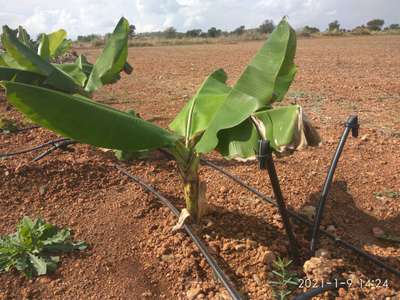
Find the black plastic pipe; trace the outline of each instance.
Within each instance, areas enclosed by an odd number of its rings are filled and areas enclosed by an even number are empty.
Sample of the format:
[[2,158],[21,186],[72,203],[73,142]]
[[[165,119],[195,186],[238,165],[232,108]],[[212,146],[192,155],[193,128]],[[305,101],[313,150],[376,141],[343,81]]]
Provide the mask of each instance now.
[[[232,299],[237,300],[243,300],[242,295],[235,289],[233,284],[227,276],[219,266],[215,259],[212,257],[203,241],[195,234],[191,226],[187,224],[184,224],[183,227],[203,255],[218,278],[222,283],[227,290]],[[116,165],[116,167],[119,171],[135,182],[155,195],[162,203],[168,207],[177,218],[179,218],[180,214],[179,210],[167,199],[159,193],[151,186],[142,181],[138,178],[132,175],[122,168]]]
[[46,156],[50,154],[57,149],[60,149],[66,151],[70,149],[66,148],[70,145],[76,144],[78,142],[71,140],[65,140],[60,142],[54,143],[54,145],[52,147],[42,153],[38,156],[33,159],[32,162],[35,162],[40,160]]
[[334,283],[326,284],[320,287],[316,288],[313,289],[300,295],[293,298],[292,300],[308,300],[313,298],[314,297],[327,291],[334,290],[338,289],[342,287],[346,288],[347,286],[347,284],[343,282],[339,282],[341,283]]
[[300,260],[299,247],[296,239],[294,235],[282,193],[279,181],[275,167],[271,149],[269,141],[264,140],[260,140],[259,143],[258,160],[259,158],[259,166],[261,170],[267,169],[275,197],[279,212],[281,216],[285,229],[289,242],[289,250],[291,254],[293,260],[295,264],[300,265]]
[[70,141],[70,139],[68,138],[61,138],[53,140],[50,141],[34,147],[32,148],[27,149],[19,151],[7,153],[4,153],[0,154],[0,158],[5,158],[27,153],[35,151],[46,147],[51,145],[55,146],[58,143],[66,141]]
[[316,248],[318,245],[318,230],[322,221],[324,209],[331,185],[338,162],[341,155],[350,131],[352,131],[353,137],[357,137],[359,125],[357,116],[351,116],[345,124],[345,128],[340,140],[333,158],[327,175],[324,184],[322,192],[320,198],[317,210],[311,237],[310,247],[311,255],[314,255]]

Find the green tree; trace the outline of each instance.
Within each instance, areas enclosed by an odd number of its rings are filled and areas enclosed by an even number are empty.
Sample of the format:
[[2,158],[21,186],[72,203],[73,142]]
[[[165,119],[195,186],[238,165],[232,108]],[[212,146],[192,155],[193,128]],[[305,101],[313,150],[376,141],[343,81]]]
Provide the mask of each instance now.
[[193,30],[189,30],[186,32],[186,36],[189,37],[198,37],[202,34],[202,30],[200,29],[191,29]]
[[306,25],[305,27],[304,25],[303,32],[311,34],[313,33],[317,33],[321,31],[317,28],[315,27],[313,27]]
[[397,30],[400,29],[400,25],[398,24],[391,24],[389,27],[389,29],[393,30]]
[[242,25],[241,26],[237,28],[233,31],[231,32],[234,34],[238,35],[242,35],[245,31],[245,27],[246,26]]
[[336,20],[328,24],[328,31],[331,32],[336,31],[340,31],[340,22],[339,24],[338,20]]
[[208,30],[207,34],[209,37],[214,38],[221,36],[222,32],[222,30],[215,28],[217,27],[212,27]]
[[176,37],[177,36],[177,32],[175,28],[171,26],[171,27],[166,28],[164,31],[164,35],[167,39],[171,39]]
[[135,36],[136,26],[134,25],[130,25],[129,28],[129,32],[128,34],[129,38],[133,38]]
[[275,26],[273,20],[269,20],[267,19],[259,26],[258,31],[262,33],[272,33],[272,32],[275,28]]
[[367,22],[367,26],[369,30],[374,31],[381,31],[382,27],[384,24],[384,20],[380,19],[374,19]]

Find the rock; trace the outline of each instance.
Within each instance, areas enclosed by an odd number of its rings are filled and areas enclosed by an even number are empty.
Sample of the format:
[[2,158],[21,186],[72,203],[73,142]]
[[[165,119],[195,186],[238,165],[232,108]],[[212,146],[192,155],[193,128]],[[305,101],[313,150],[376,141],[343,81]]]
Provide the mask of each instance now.
[[338,277],[338,274],[335,275],[339,269],[344,267],[344,263],[342,259],[329,259],[322,257],[312,257],[311,259],[305,262],[303,266],[303,270],[306,275],[308,279],[312,280],[315,282],[320,282],[329,280],[334,277]]
[[368,136],[368,134],[364,134],[361,138],[361,141],[368,141],[369,134]]
[[169,262],[173,261],[174,257],[172,254],[168,254],[166,255],[162,255],[161,258],[162,261]]
[[241,251],[245,249],[246,247],[246,245],[242,244],[238,244],[234,246],[234,249],[237,251]]
[[227,192],[227,188],[225,186],[221,186],[220,191],[222,193],[226,193]]
[[383,238],[381,237],[385,236],[385,234],[384,230],[379,227],[373,227],[372,229],[373,235],[377,238]]
[[316,213],[316,208],[313,206],[305,206],[301,209],[300,213],[307,217],[310,220],[314,220]]
[[330,225],[326,227],[328,228],[326,229],[329,233],[334,234],[336,233],[336,229],[334,225]]
[[47,189],[46,186],[40,186],[38,190],[39,190],[39,194],[42,196],[45,194]]
[[257,242],[253,241],[254,240],[247,239],[246,242],[246,248],[249,249],[253,249],[257,247]]
[[256,283],[258,286],[262,286],[262,282],[258,275],[257,274],[253,274],[253,278]]
[[262,264],[269,265],[271,265],[276,259],[276,258],[275,254],[271,251],[268,251],[268,250],[262,253],[261,254],[259,260]]
[[328,250],[321,248],[322,249],[318,249],[315,254],[316,257],[330,258],[331,256],[330,252]]
[[196,299],[194,298],[201,293],[201,288],[199,287],[194,287],[196,288],[192,288],[188,290],[186,296],[187,294],[187,299],[190,300]]
[[338,293],[340,297],[345,297],[347,292],[346,291],[342,286],[340,289],[339,287]]

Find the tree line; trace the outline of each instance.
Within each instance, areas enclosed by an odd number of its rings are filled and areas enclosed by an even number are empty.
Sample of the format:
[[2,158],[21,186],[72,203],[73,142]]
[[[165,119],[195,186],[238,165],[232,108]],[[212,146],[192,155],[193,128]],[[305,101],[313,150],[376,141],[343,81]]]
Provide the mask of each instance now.
[[[191,29],[184,32],[180,32],[174,27],[168,27],[162,31],[152,32],[136,33],[136,29],[135,25],[131,25],[129,34],[130,38],[153,37],[170,39],[183,38],[217,38],[223,36],[240,36],[246,33],[250,33],[269,34],[274,30],[276,25],[273,20],[267,19],[256,28],[251,28],[247,29],[243,24],[231,31],[225,31],[216,27],[212,27],[204,31],[201,29]],[[329,23],[325,32],[332,33],[350,32],[362,30],[375,31],[400,30],[400,24],[391,24],[385,27],[384,28],[385,22],[383,19],[373,19],[362,25],[356,27],[350,30],[350,29],[343,28],[337,19]],[[108,38],[109,34],[103,35],[89,34],[91,35],[84,35],[78,36],[77,40],[80,42],[89,42]],[[304,35],[307,35],[321,32],[319,28],[307,25],[298,31]]]

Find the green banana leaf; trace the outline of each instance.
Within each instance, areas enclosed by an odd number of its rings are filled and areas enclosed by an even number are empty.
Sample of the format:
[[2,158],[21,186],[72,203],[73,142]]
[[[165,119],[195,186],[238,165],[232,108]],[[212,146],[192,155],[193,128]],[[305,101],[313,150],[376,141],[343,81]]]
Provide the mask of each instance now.
[[38,55],[43,59],[47,61],[51,60],[50,59],[50,45],[49,38],[47,34],[41,34],[41,40],[39,44],[38,51]]
[[89,93],[91,93],[97,89],[101,88],[103,85],[114,82],[120,78],[119,73],[123,70],[126,63],[128,52],[128,45],[129,23],[125,18],[121,18],[110,38],[108,40],[103,51],[96,62],[91,73],[85,89]]
[[56,58],[66,53],[72,46],[72,40],[66,39],[59,45],[59,46],[56,50],[54,56],[52,57]]
[[93,64],[90,63],[84,55],[78,55],[80,56],[76,59],[75,64],[79,66],[79,67],[83,72],[84,73],[89,77],[93,69]]
[[84,87],[87,80],[87,76],[86,75],[82,70],[80,65],[76,63],[72,63],[74,64],[54,64],[52,65],[58,68],[75,80],[82,88]]
[[68,44],[69,44],[66,39],[67,34],[65,30],[61,29],[57,31],[49,34],[48,33],[49,47],[49,53],[50,58],[53,58],[57,56],[62,54],[61,51],[60,47],[63,46],[64,50],[63,51],[69,50],[68,49]]
[[[59,90],[71,93],[78,92],[82,92],[78,82],[77,82],[66,73],[52,65],[31,50],[18,40],[12,30],[7,26],[3,26],[2,43],[7,52],[5,57],[11,57],[18,65],[20,69],[36,73],[41,75],[46,76],[45,84]],[[6,62],[9,66],[13,67],[7,60]]]
[[21,26],[19,26],[18,29],[18,39],[29,48],[33,50],[35,49],[35,47],[32,41],[30,36],[26,30]]
[[39,85],[41,85],[45,80],[47,78],[39,74],[31,72],[13,68],[5,67],[1,67],[0,65],[0,81],[15,81],[23,83]]
[[[290,26],[287,21],[283,19],[247,67],[237,82],[232,89],[219,110],[215,113],[209,126],[197,144],[195,148],[197,152],[202,153],[210,152],[218,146],[218,135],[221,130],[228,130],[239,125],[251,116],[255,112],[259,110],[269,108],[274,101],[282,99],[289,87],[296,70],[293,60],[295,54],[296,42],[295,32]],[[227,134],[227,136],[232,136],[232,134]]]
[[96,103],[80,95],[71,95],[35,86],[14,82],[1,81],[0,84],[5,87],[7,100],[12,104],[21,112],[32,121],[61,135],[75,140],[79,142],[93,145],[99,147],[129,151],[149,150],[164,147],[173,147],[180,137],[167,131],[153,124],[136,117],[131,114],[116,110],[110,107]]
[[205,130],[208,126],[214,115],[218,110],[230,92],[231,88],[226,85],[227,76],[223,69],[219,69],[210,75],[204,82],[194,97],[189,101],[186,104],[169,126],[169,128],[178,134],[185,137],[187,139],[191,139]]

